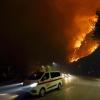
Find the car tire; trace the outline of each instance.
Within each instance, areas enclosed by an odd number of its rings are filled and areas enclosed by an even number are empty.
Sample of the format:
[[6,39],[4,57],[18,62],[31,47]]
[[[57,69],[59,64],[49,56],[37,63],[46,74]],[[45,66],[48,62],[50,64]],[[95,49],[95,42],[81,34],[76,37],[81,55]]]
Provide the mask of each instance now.
[[41,88],[39,94],[41,97],[45,96],[46,91],[45,90],[44,88]]
[[60,82],[58,85],[58,90],[61,90],[62,86]]

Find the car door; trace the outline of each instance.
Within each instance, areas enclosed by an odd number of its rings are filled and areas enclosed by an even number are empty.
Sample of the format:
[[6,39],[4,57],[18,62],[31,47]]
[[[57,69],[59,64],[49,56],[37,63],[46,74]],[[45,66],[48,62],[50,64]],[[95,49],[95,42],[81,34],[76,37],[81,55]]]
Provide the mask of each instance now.
[[51,80],[51,87],[50,85],[51,90],[57,88],[57,80],[56,73],[54,72],[50,72]]
[[42,86],[46,88],[47,92],[49,90],[50,84],[50,77],[49,73],[45,73],[41,80]]

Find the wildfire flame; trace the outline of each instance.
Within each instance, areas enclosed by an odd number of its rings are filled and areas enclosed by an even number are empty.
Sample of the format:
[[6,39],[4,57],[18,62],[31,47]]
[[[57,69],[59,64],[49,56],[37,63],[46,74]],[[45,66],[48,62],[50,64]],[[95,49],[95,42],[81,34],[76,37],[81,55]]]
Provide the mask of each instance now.
[[74,48],[74,51],[69,58],[69,60],[71,63],[74,62],[78,61],[79,59],[86,56],[91,54],[92,53],[97,49],[99,45],[98,41],[91,39],[90,35],[88,34],[92,34],[92,32],[95,28],[95,24],[98,20],[97,16],[93,16],[87,17],[89,16],[84,16],[84,17],[80,19],[80,16],[77,16],[75,20],[79,27],[82,26],[80,29],[81,33],[79,33],[79,35],[75,41],[73,48]]
[[72,57],[70,60],[71,63],[74,62],[78,61],[80,59],[76,57]]
[[96,23],[98,19],[97,16],[92,16],[88,18],[88,16],[86,16],[80,19],[80,16],[77,16],[79,17],[75,17],[77,18],[75,19],[77,24],[80,24],[78,25],[79,27],[82,26],[81,28],[81,32],[83,33],[79,33],[79,34],[78,38],[75,42],[74,48],[79,48],[84,40],[85,40],[86,35],[88,34],[95,29],[95,23]]
[[97,42],[96,44],[92,46],[89,50],[89,54],[93,53],[98,47],[99,45]]
[[72,57],[70,59],[71,64],[73,62],[75,62],[79,60],[79,59],[85,56],[87,56],[94,52],[99,46],[99,43],[95,43],[95,44],[91,46],[88,50],[86,50],[87,53],[86,54],[82,53],[85,55],[81,55],[75,54],[79,51],[76,51]]
[[[58,0],[56,3],[56,0],[49,0],[50,4],[50,6],[54,12],[53,11],[54,15],[56,12],[56,16],[60,16],[59,17],[55,19],[59,20],[59,22],[57,26],[58,26],[58,29],[61,29],[61,33],[64,33],[64,38],[66,39],[63,43],[65,44],[63,44],[66,50],[66,61],[72,62],[77,61],[77,60],[90,54],[95,51],[95,50],[98,46],[99,42],[91,38],[92,32],[95,28],[95,23],[97,22],[98,18],[96,15],[96,11],[99,10],[100,6],[100,0]],[[57,8],[56,9],[56,10],[53,9]]]

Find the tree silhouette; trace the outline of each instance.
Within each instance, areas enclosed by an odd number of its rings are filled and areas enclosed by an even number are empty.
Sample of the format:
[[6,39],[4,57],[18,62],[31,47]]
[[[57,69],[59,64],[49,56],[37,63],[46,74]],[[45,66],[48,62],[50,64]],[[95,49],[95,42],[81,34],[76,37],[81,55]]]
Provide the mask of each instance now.
[[92,36],[96,39],[99,39],[100,41],[100,11],[97,11],[96,14],[98,16],[98,20],[95,26],[95,29],[93,33],[94,36]]

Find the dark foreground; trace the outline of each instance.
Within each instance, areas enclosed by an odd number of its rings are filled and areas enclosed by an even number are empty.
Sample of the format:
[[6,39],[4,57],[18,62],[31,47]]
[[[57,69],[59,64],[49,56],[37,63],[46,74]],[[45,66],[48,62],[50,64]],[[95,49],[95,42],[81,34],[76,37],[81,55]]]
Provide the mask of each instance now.
[[10,94],[6,93],[0,94],[0,100],[10,100],[14,98],[16,98],[13,100],[100,100],[100,84],[99,79],[92,79],[94,80],[89,79],[81,78],[73,76],[72,75],[69,79],[65,79],[65,82],[63,87],[62,90],[55,90],[48,93],[47,93],[45,97],[40,97],[34,96],[36,97],[31,96],[28,94],[19,94],[21,95],[17,94],[9,93]]

